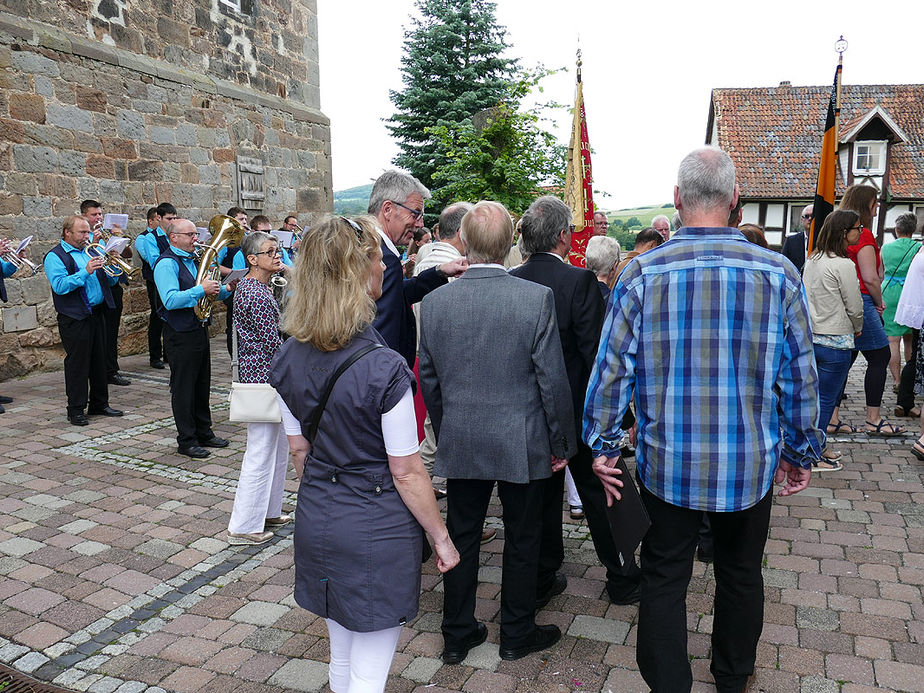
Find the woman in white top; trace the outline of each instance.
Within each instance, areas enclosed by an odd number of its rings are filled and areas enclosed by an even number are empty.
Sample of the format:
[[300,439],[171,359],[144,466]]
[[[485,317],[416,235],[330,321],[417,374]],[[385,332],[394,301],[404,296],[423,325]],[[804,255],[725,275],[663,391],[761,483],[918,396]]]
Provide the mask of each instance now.
[[[895,323],[914,328],[917,347],[915,351],[916,370],[914,382],[914,389],[917,394],[924,394],[924,351],[920,344],[920,330],[924,329],[924,252],[919,251],[911,262],[895,315]],[[921,419],[921,437],[913,444],[911,452],[920,460],[924,462],[924,408],[922,408]]]
[[[813,328],[813,343],[819,378],[820,422],[829,421],[850,369],[854,338],[860,335],[863,323],[863,306],[855,266],[847,254],[847,246],[857,243],[861,228],[859,215],[850,210],[837,210],[827,216],[815,242],[814,251],[806,260],[803,277]],[[815,465],[815,471],[835,471],[842,468],[839,459],[841,455],[826,448],[823,454],[824,459]]]

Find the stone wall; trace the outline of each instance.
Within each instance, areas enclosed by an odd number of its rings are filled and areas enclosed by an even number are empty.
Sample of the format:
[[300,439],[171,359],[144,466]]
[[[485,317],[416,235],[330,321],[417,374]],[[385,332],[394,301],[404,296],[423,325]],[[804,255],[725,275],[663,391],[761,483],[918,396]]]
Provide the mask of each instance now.
[[[183,215],[202,225],[215,214],[242,202],[242,191],[262,190],[263,200],[250,196],[243,205],[280,223],[283,216],[296,211],[305,225],[314,214],[332,211],[329,122],[317,108],[316,33],[313,2],[244,0],[254,15],[236,24],[216,7],[222,0],[148,1],[156,10],[144,12],[131,0],[55,1],[48,0],[0,1],[0,8],[26,10],[31,20],[0,11],[0,237],[20,239],[34,234],[32,259],[37,262],[60,239],[61,219],[76,212],[81,199],[98,198],[106,211],[129,213],[131,235],[144,231],[146,208],[170,200]],[[47,281],[42,275],[26,278],[6,279],[10,299],[0,313],[0,380],[39,368],[61,367],[61,349]],[[145,351],[148,303],[142,281],[127,291],[120,343],[121,353]],[[278,54],[253,48],[262,31],[271,33],[283,18],[283,7],[292,7],[277,41]],[[210,44],[223,31],[251,37],[250,52]],[[241,156],[262,172],[242,182]],[[99,14],[118,10],[123,24],[101,21]],[[93,38],[67,31],[67,27],[92,28]],[[256,57],[258,66],[238,69],[248,54]]]

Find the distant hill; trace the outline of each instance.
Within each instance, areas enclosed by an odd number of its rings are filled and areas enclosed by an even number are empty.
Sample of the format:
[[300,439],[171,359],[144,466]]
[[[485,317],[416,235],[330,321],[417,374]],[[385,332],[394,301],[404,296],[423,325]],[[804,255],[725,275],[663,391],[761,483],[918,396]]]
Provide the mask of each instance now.
[[630,220],[634,219],[630,226],[635,227],[642,228],[650,226],[652,219],[659,214],[663,214],[671,219],[675,211],[673,204],[668,203],[663,205],[656,205],[622,209],[609,211],[605,211],[607,217],[610,222],[618,221],[624,224]]
[[334,192],[334,213],[351,215],[362,214],[366,213],[373,184],[369,184],[348,189]]

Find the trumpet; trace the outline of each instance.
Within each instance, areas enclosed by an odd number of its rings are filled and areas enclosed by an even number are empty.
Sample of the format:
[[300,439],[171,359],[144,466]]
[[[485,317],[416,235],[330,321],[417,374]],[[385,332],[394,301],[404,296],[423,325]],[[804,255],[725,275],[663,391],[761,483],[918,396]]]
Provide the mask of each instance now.
[[297,222],[293,222],[293,225],[296,227],[297,231],[293,232],[292,241],[295,242],[301,242],[304,235],[304,229]]
[[[216,215],[210,221],[208,227],[211,238],[207,244],[201,244],[197,246],[199,258],[196,280],[197,285],[207,280],[220,281],[220,271],[218,259],[218,255],[223,248],[227,247],[240,246],[244,238],[245,228],[241,223],[230,217],[223,215]],[[216,300],[215,296],[206,295],[200,299],[194,308],[195,316],[203,323],[209,319]]]
[[121,257],[107,253],[103,244],[95,242],[86,244],[84,251],[91,257],[99,257],[104,259],[105,263],[102,268],[107,275],[114,278],[124,275],[129,280],[135,279],[141,272],[141,268],[137,268],[133,267]]
[[[25,268],[30,272],[30,276],[33,276],[43,268],[26,258],[20,257],[13,248],[9,251],[0,255],[0,259],[15,266],[18,271]],[[13,242],[8,240],[7,242],[14,246]]]

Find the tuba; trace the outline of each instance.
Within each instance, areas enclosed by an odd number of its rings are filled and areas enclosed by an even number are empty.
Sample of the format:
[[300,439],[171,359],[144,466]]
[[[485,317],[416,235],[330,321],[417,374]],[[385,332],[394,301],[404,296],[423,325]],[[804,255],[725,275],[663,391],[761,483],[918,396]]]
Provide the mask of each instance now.
[[[216,215],[209,222],[208,229],[211,236],[209,243],[197,246],[200,252],[196,280],[197,285],[207,280],[213,280],[220,281],[220,272],[218,258],[220,251],[226,247],[241,246],[245,233],[245,227],[233,218],[223,215]],[[194,308],[195,315],[203,323],[209,319],[216,300],[214,296],[207,295],[202,297]]]

